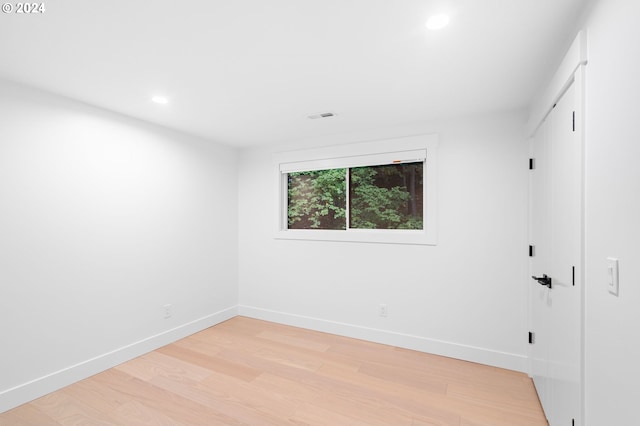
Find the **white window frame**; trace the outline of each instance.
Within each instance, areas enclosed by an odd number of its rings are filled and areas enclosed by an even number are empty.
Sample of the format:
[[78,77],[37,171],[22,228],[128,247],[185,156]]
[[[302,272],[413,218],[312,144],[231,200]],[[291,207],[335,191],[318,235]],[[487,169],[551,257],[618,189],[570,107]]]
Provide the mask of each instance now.
[[[438,135],[428,134],[360,143],[277,153],[273,158],[276,180],[277,193],[276,226],[275,239],[334,241],[402,244],[437,245],[437,179]],[[286,177],[288,172],[380,165],[414,161],[425,157],[423,192],[423,230],[357,229],[335,230],[311,229],[288,229],[288,185]]]

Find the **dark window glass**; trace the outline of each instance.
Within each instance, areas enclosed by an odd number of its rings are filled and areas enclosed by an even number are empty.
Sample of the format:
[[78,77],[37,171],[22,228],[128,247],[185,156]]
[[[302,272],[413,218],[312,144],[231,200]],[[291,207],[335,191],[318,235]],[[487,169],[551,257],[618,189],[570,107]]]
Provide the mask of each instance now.
[[349,227],[363,229],[423,229],[423,162],[352,168],[349,171],[349,186],[350,190],[349,205]]

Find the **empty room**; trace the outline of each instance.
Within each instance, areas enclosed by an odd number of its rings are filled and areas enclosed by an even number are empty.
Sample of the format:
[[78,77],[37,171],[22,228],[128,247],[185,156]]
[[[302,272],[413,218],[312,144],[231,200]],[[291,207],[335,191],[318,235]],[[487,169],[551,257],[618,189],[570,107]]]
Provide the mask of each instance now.
[[35,3],[3,2],[0,17],[0,425],[259,425],[622,426],[638,424],[636,404],[640,401],[640,245],[640,131],[634,126],[640,118],[640,2],[636,0],[257,0],[121,1],[47,0]]

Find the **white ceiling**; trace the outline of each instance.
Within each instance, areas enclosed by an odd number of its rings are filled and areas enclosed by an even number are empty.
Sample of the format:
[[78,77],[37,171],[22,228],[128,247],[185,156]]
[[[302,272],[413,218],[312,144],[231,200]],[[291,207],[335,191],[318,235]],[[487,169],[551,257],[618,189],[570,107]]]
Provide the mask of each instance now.
[[[173,0],[43,0],[46,12],[38,15],[0,14],[0,78],[16,81],[228,145],[247,146],[293,141],[328,134],[366,130],[433,119],[526,107],[551,73],[571,41],[575,23],[586,0]],[[429,14],[444,11],[451,15],[450,26],[433,33],[423,26]],[[156,105],[149,100],[155,93],[170,97],[169,105]],[[308,114],[331,111],[338,116],[310,121]]]

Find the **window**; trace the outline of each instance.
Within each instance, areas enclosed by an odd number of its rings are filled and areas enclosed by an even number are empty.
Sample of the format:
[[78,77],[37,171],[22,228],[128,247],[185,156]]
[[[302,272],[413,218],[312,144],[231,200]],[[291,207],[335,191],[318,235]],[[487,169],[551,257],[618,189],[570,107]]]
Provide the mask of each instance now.
[[397,164],[369,166],[311,171],[293,172],[287,174],[287,229],[332,229],[336,230],[355,229],[423,229],[423,161]]
[[425,135],[405,138],[285,153],[276,156],[279,189],[278,224],[276,238],[420,244],[435,244],[436,227],[435,213],[437,142],[435,135]]

